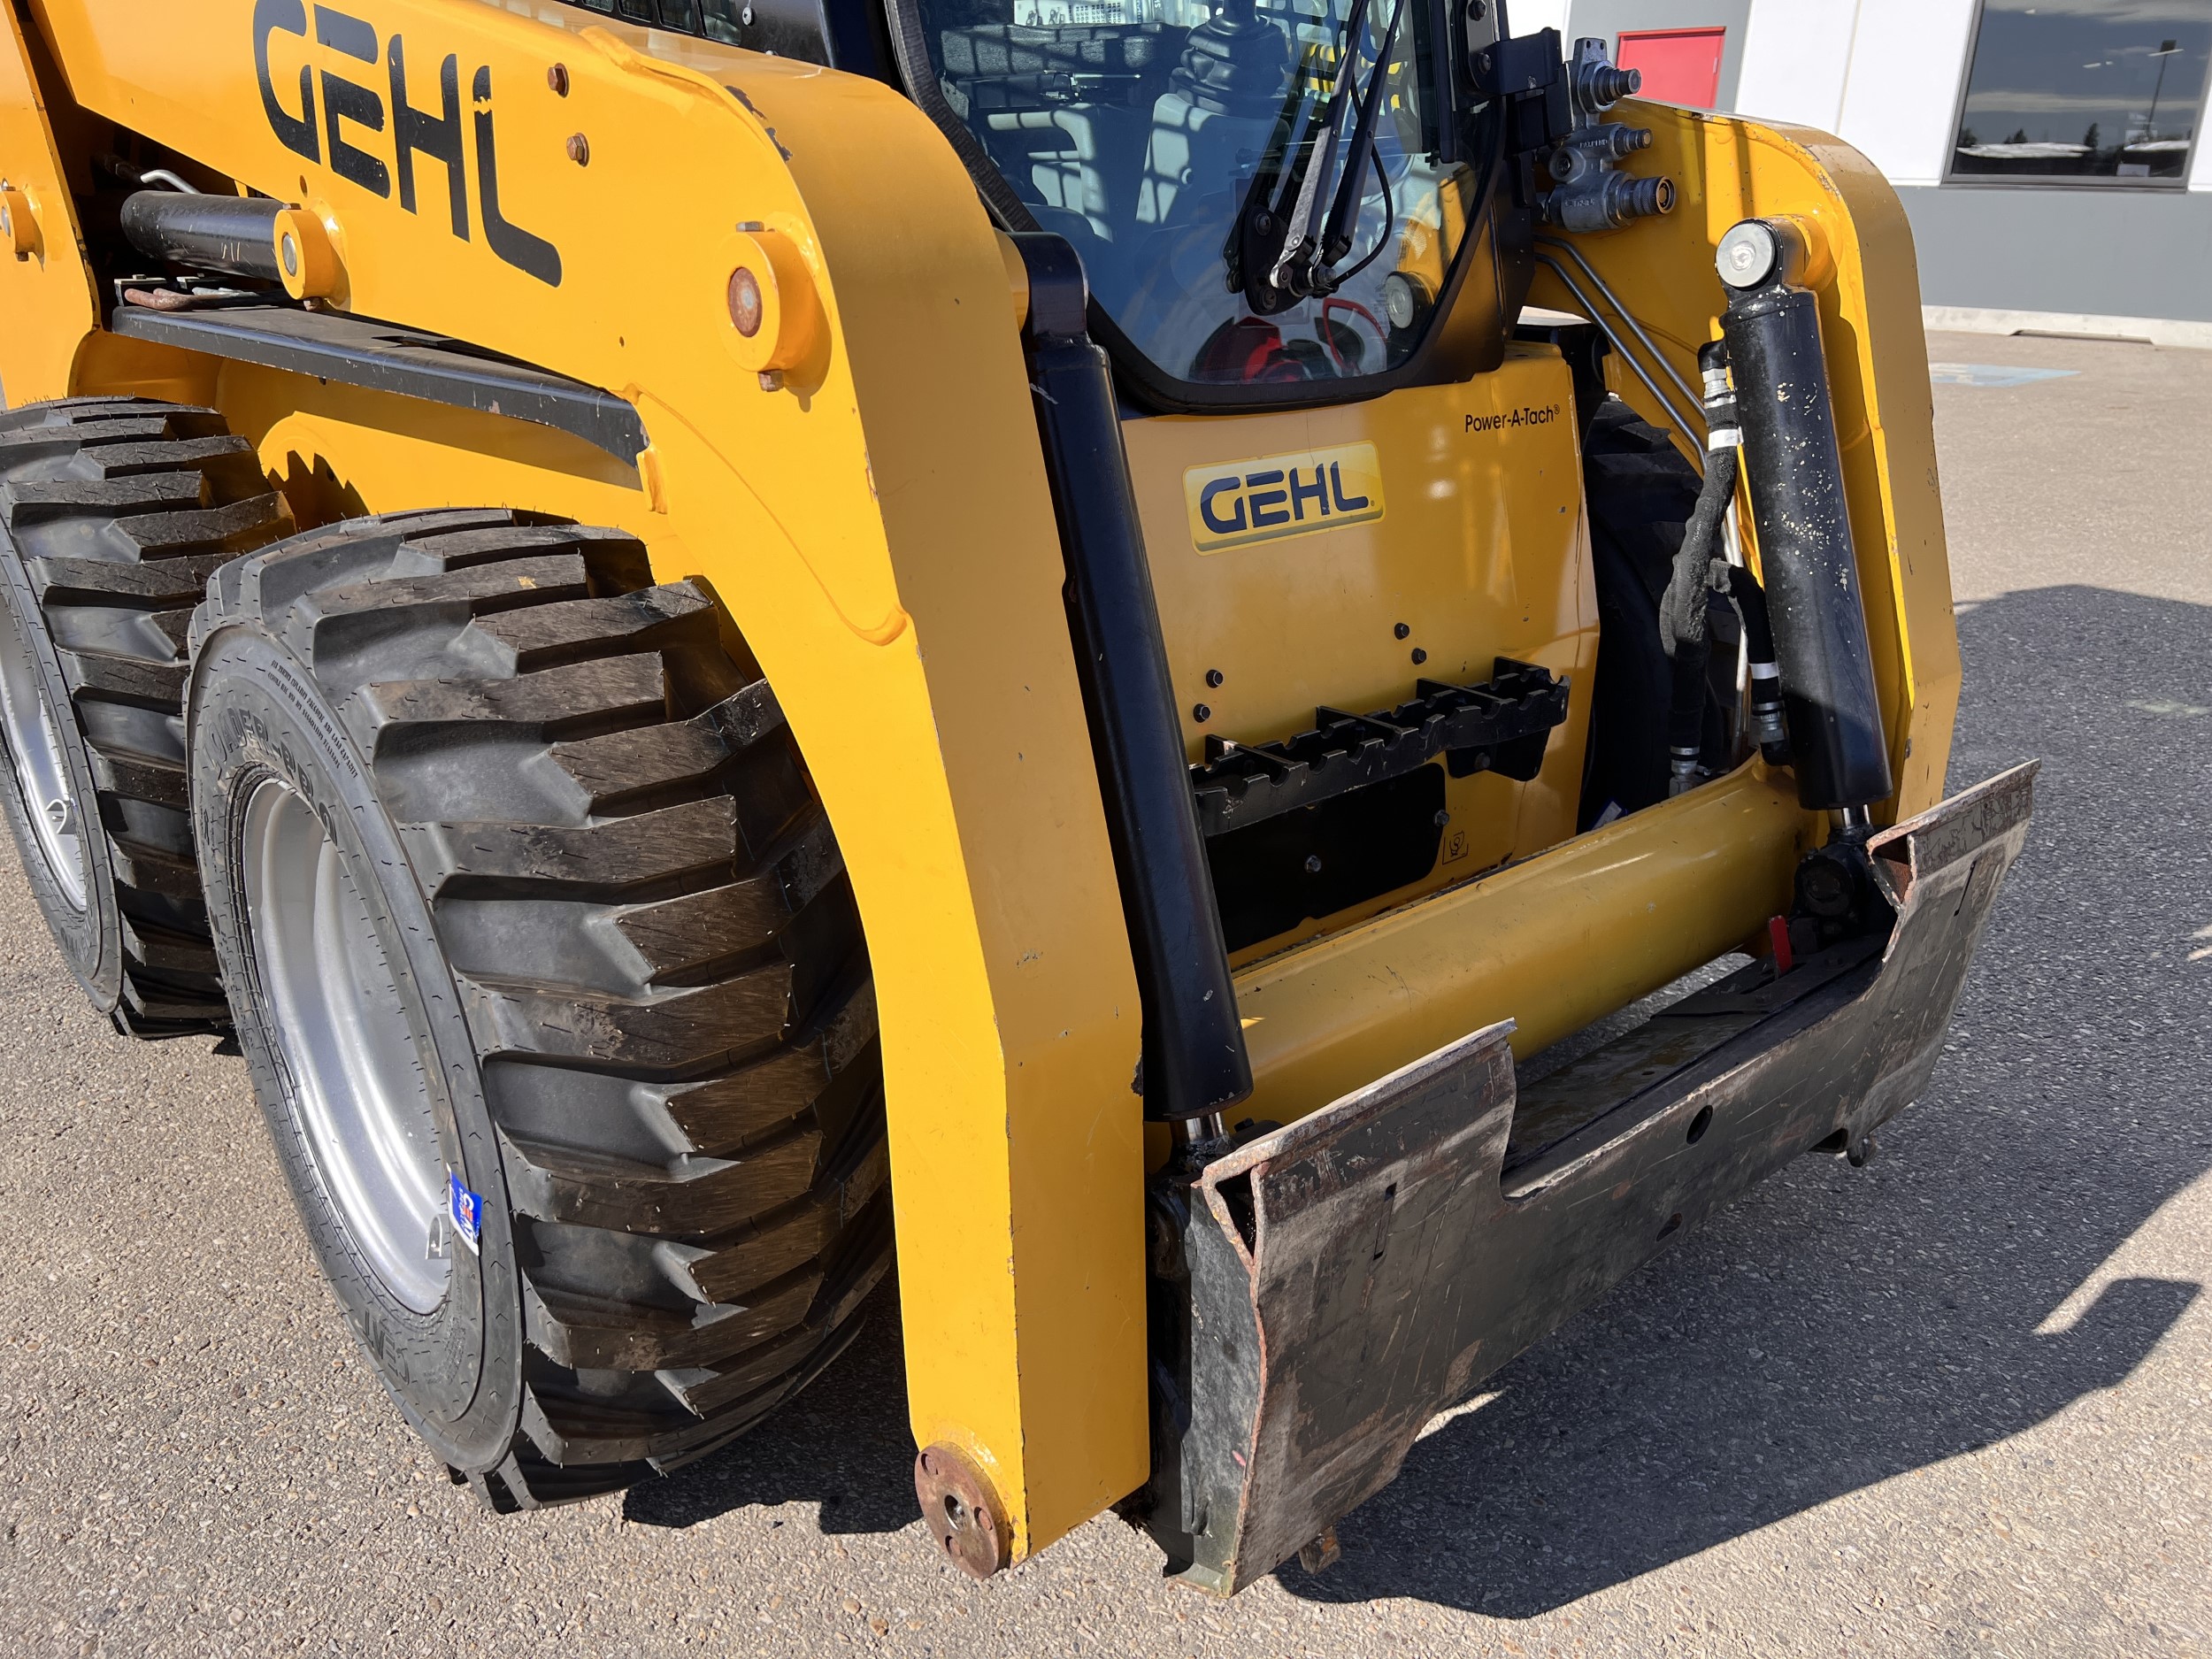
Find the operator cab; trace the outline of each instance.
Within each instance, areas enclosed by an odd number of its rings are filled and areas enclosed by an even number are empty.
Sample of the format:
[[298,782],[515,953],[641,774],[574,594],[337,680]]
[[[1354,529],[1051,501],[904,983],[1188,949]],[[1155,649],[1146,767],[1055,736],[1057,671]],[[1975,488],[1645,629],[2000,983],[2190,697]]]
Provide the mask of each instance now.
[[913,7],[927,59],[902,65],[925,110],[960,124],[954,138],[1007,228],[1056,232],[1079,251],[1098,306],[1112,322],[1126,369],[1177,388],[1278,387],[1367,380],[1402,368],[1417,351],[1478,208],[1483,183],[1440,88],[1428,0],[1323,0],[1317,10],[1279,0],[892,0]]

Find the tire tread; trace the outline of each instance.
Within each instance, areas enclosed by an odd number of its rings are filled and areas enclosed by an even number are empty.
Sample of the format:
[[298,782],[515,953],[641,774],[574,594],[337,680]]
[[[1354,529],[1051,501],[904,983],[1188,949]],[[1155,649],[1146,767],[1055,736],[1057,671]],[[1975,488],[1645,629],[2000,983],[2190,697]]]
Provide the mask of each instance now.
[[[180,826],[188,798],[181,729],[190,611],[218,569],[273,540],[288,527],[283,503],[265,480],[253,446],[213,410],[126,396],[71,399],[30,405],[0,415],[0,517],[51,637],[91,764],[104,849],[121,920],[121,964],[111,1017],[134,1035],[163,1036],[224,1029],[228,1011],[216,979],[188,830]],[[151,710],[170,726],[159,754],[100,737],[93,716],[101,703]]]
[[879,1060],[858,913],[828,826],[765,680],[725,646],[714,601],[692,583],[653,584],[641,548],[626,535],[512,513],[443,511],[362,519],[295,537],[217,572],[191,630],[196,647],[230,625],[257,627],[301,657],[355,738],[407,852],[463,1001],[500,1140],[523,1275],[526,1390],[518,1439],[497,1466],[463,1474],[494,1509],[526,1509],[601,1494],[726,1442],[815,1374],[851,1338],[856,1310],[890,1262]]

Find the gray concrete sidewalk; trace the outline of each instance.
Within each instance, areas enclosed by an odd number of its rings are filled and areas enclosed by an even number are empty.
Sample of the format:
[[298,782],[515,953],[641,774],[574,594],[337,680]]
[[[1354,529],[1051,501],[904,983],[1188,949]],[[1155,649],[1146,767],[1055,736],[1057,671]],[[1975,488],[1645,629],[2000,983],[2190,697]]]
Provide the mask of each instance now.
[[0,853],[0,1643],[22,1655],[561,1654],[1191,1655],[2154,1655],[2212,1650],[2212,352],[1953,334],[1931,341],[1939,360],[2074,371],[2010,388],[1941,384],[1935,394],[1968,681],[1952,786],[2043,756],[2039,813],[1929,1095],[1888,1129],[1868,1170],[1809,1158],[1705,1227],[1433,1427],[1398,1484],[1348,1519],[1342,1564],[1317,1579],[1292,1567],[1227,1607],[1160,1584],[1151,1546],[1106,1519],[988,1586],[939,1566],[913,1517],[895,1321],[887,1299],[855,1351],[769,1429],[669,1481],[566,1511],[495,1519],[448,1482],[390,1409],[317,1279],[239,1062],[202,1040],[137,1047],[90,1016],[56,959],[12,856]]

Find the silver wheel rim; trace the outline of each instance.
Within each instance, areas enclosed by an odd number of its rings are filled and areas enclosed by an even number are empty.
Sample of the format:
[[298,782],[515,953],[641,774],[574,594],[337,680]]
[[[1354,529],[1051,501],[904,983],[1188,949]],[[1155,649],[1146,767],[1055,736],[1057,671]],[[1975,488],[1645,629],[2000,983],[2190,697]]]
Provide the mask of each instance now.
[[67,755],[29,644],[13,615],[0,615],[0,728],[35,839],[55,886],[71,909],[81,912],[87,908],[89,881],[81,811],[71,782]]
[[451,1272],[444,1248],[445,1174],[434,1104],[424,1082],[417,1044],[381,942],[345,859],[304,800],[284,782],[270,778],[257,785],[247,803],[242,853],[248,918],[257,964],[290,1081],[292,1110],[325,1187],[360,1254],[394,1297],[414,1312],[428,1313],[442,1300]]

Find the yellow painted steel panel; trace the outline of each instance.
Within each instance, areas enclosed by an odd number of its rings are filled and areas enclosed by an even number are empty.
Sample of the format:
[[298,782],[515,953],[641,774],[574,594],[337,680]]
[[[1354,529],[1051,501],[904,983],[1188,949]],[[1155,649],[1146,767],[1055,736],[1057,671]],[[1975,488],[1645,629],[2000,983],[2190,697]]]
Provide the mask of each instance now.
[[10,234],[0,236],[0,311],[7,334],[4,358],[0,358],[0,401],[11,407],[66,395],[74,356],[96,321],[92,285],[81,243],[75,213],[33,55],[42,44],[25,35],[18,14],[9,8],[0,35],[0,190],[7,193]]
[[[1598,637],[1569,373],[1552,347],[1514,345],[1499,371],[1461,384],[1413,388],[1369,402],[1307,411],[1129,420],[1123,429],[1190,757],[1200,760],[1208,733],[1249,744],[1281,739],[1311,726],[1318,705],[1363,712],[1405,702],[1423,677],[1459,684],[1488,680],[1499,655],[1540,664],[1571,681],[1569,721],[1555,732],[1540,777],[1525,786],[1489,772],[1447,781],[1448,824],[1436,867],[1422,880],[1238,954],[1242,962],[1560,841],[1573,833]],[[1306,534],[1207,548],[1195,498],[1212,480],[1286,472],[1285,483],[1243,487],[1242,501],[1284,492],[1266,511],[1287,513],[1290,468],[1315,488],[1314,462],[1373,454],[1385,515],[1338,514]]]

